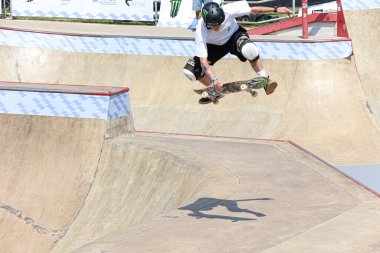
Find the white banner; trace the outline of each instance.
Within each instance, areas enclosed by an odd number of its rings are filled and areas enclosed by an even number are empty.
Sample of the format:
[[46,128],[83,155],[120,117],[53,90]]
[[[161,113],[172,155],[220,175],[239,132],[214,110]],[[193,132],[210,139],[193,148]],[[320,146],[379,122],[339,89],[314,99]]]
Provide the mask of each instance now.
[[124,20],[153,21],[153,0],[12,0],[12,16],[27,16],[50,17],[80,18],[87,19],[101,19]]
[[[337,5],[336,1],[332,2],[317,5],[309,6],[308,7],[308,14],[321,13],[332,13],[337,12]],[[300,10],[298,14],[299,18],[300,17],[302,16],[302,12],[300,8]]]
[[83,18],[88,19],[101,19],[124,20],[152,21],[153,21],[153,0],[82,0],[84,13],[83,14]]
[[192,9],[192,0],[162,0],[161,4],[159,16],[159,20],[156,26],[171,27],[180,27],[189,28],[196,25],[195,13]]
[[50,17],[54,17],[77,18],[81,18],[82,8],[82,1],[74,0],[12,0],[12,16],[27,16]]
[[[160,10],[159,16],[159,20],[156,26],[169,27],[180,27],[187,28],[191,29],[196,27],[197,21],[195,15],[195,11],[192,10],[193,0],[162,0]],[[221,0],[214,0],[213,2],[221,3]]]

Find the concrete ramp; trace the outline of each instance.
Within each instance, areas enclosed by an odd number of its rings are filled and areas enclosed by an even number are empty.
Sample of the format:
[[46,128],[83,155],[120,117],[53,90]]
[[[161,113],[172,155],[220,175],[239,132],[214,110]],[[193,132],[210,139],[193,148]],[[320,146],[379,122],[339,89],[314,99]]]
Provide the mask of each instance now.
[[[92,185],[98,166],[104,140],[132,130],[131,119],[125,116],[113,119],[113,109],[107,110],[108,101],[111,106],[117,104],[118,95],[111,90],[109,96],[114,95],[109,100],[105,97],[106,89],[55,85],[53,89],[48,89],[48,85],[38,84],[27,84],[1,83],[0,87],[1,107],[0,126],[1,163],[0,192],[0,235],[2,239],[0,245],[0,252],[49,252],[55,242],[59,241],[65,234],[68,228],[75,218]],[[94,110],[95,104],[103,106],[103,101],[105,105],[101,111]],[[94,105],[90,109],[89,104]],[[104,115],[106,120],[101,119]]]
[[[69,252],[79,249],[87,253],[86,245],[95,240],[115,233],[123,237],[123,230],[130,227],[139,226],[139,224],[147,224],[158,217],[166,216],[165,221],[172,220],[171,212],[177,208],[205,196],[220,199],[226,198],[238,190],[239,184],[237,177],[218,162],[209,167],[210,162],[197,154],[186,149],[172,146],[170,141],[166,142],[159,146],[148,138],[128,136],[122,138],[113,139],[105,142],[99,166],[99,170],[84,204],[74,222],[61,242],[59,242],[52,252]],[[104,249],[99,248],[97,252]]]
[[350,35],[353,39],[353,46],[357,71],[364,91],[366,95],[369,110],[377,120],[377,125],[380,126],[380,78],[377,73],[380,62],[380,49],[378,46],[378,42],[380,38],[380,35],[377,29],[380,24],[380,20],[379,9],[374,9],[370,10],[361,10],[345,12],[347,24]]
[[[268,97],[261,89],[256,99],[244,92],[228,95],[217,105],[198,105],[199,96],[191,90],[202,86],[188,81],[180,72],[188,56],[166,56],[67,52],[41,48],[26,48],[19,46],[0,46],[2,58],[0,79],[13,89],[0,88],[0,144],[2,148],[0,171],[0,252],[109,253],[136,252],[245,252],[275,253],[313,252],[353,252],[376,253],[380,251],[379,199],[329,165],[380,164],[379,94],[377,70],[379,50],[376,46],[380,38],[367,23],[379,24],[379,10],[347,12],[346,17],[354,48],[354,56],[346,59],[318,60],[264,60],[266,71],[280,84],[275,93]],[[224,82],[251,78],[253,73],[249,65],[227,57],[214,68]],[[108,85],[131,87],[131,109],[121,102],[112,91],[104,98],[93,98]],[[96,85],[88,94],[75,94],[83,88],[77,88],[76,92],[61,92],[66,83]],[[96,101],[90,105],[78,106],[77,101],[62,97],[72,94],[90,96],[80,101]],[[40,90],[45,89],[43,83],[53,83],[48,95],[36,96],[36,90],[31,89],[37,82]],[[79,111],[94,108],[89,117],[71,117]],[[122,119],[109,108],[122,108],[128,117]],[[50,100],[68,107],[60,111],[52,109]],[[28,83],[21,89],[15,89],[11,82]],[[36,114],[46,109],[50,114]],[[275,141],[267,139],[280,139],[293,141]],[[80,110],[69,114],[74,107]],[[138,132],[133,132],[133,123]],[[26,101],[35,103],[23,105]]]
[[[346,11],[345,16],[348,28],[349,34],[353,41],[354,56],[346,60],[310,62],[299,62],[294,80],[294,87],[279,131],[275,134],[276,138],[292,140],[299,144],[304,146],[336,165],[353,165],[380,164],[380,139],[379,122],[380,80],[376,67],[380,64],[379,60],[380,50],[376,43],[380,38],[380,34],[376,29],[380,24],[379,8],[371,10],[362,10]],[[303,122],[306,124],[300,124],[296,122]]]
[[297,62],[297,72],[294,78],[294,86],[291,93],[280,125],[274,137],[280,139],[288,139],[306,147],[330,162],[337,165],[344,164],[371,164],[380,163],[380,132],[367,106],[367,101],[355,65],[355,58],[344,60],[334,60],[314,62]]
[[[379,129],[376,123],[376,82],[371,81],[361,82],[367,78],[366,74],[358,71],[356,64],[356,55],[348,59],[302,61],[290,60],[264,60],[265,67],[271,77],[279,82],[279,87],[273,95],[267,96],[260,89],[258,97],[253,98],[247,93],[237,93],[226,96],[217,106],[213,105],[200,106],[197,101],[200,97],[191,90],[202,86],[189,82],[180,71],[189,57],[116,54],[99,54],[64,52],[45,49],[10,47],[1,47],[0,52],[7,59],[1,79],[10,81],[85,84],[129,86],[131,90],[131,105],[133,109],[135,126],[138,131],[144,131],[251,138],[286,139],[294,141],[334,164],[339,165],[380,163]],[[215,71],[224,82],[251,78],[254,74],[248,63],[240,63],[237,59],[225,58],[215,67]],[[362,56],[357,49],[360,62],[372,62],[373,58]],[[352,43],[366,46],[366,41],[357,37]]]
[[[85,121],[81,121],[80,136],[76,136],[79,126],[75,123],[65,124],[57,118],[41,118],[33,116],[33,122],[43,121],[41,125],[33,124],[49,136],[48,145],[43,142],[41,136],[35,137],[33,144],[45,146],[43,150],[33,145],[34,152],[24,148],[39,131],[29,127],[29,133],[18,147],[27,157],[18,156],[30,162],[19,167],[23,170],[15,173],[19,160],[6,163],[4,180],[9,197],[2,206],[2,233],[6,239],[0,243],[5,253],[10,247],[13,252],[150,252],[227,252],[231,251],[252,252],[289,252],[304,247],[305,240],[313,245],[313,252],[322,252],[326,249],[339,249],[343,252],[354,249],[363,252],[377,252],[378,246],[375,242],[380,235],[378,213],[379,199],[350,180],[290,143],[252,140],[169,135],[141,134],[126,135],[104,141],[101,126],[97,138],[93,139],[96,121],[90,121],[87,129]],[[48,126],[55,126],[61,137],[55,137]],[[79,150],[81,155],[72,165],[69,161]],[[38,165],[33,162],[33,153],[38,156]],[[10,126],[17,129],[20,125],[18,121]],[[82,138],[90,134],[91,143]],[[17,137],[7,132],[7,138]],[[41,159],[41,150],[47,155]],[[20,116],[22,121],[29,117]],[[2,117],[8,123],[9,117]],[[63,148],[62,157],[58,151]],[[25,180],[17,184],[20,178]],[[343,229],[346,233],[338,234]],[[8,158],[14,156],[6,153]],[[352,221],[360,221],[360,225]]]
[[336,171],[289,143],[279,142],[147,134],[137,134],[107,141],[100,162],[99,171],[83,207],[65,236],[51,252],[95,253],[100,252],[118,253],[126,252],[297,252],[311,247],[311,252],[375,252],[380,248],[375,239],[380,236],[379,199]]
[[1,238],[0,252],[48,252],[54,242],[64,235],[66,229],[71,223],[88,192],[95,173],[103,142],[106,125],[94,120],[81,120],[64,118],[12,115],[1,115],[0,120],[1,127],[0,144],[2,148],[1,157],[1,168],[0,187],[1,191],[0,208],[0,234]]

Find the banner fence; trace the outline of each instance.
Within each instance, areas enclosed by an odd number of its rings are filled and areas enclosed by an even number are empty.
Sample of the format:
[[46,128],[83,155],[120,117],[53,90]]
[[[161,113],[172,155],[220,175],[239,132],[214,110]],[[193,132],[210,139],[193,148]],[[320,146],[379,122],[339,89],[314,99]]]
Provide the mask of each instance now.
[[12,16],[19,16],[44,17],[59,17],[68,18],[91,19],[127,20],[142,21],[154,21],[153,0],[12,0]]

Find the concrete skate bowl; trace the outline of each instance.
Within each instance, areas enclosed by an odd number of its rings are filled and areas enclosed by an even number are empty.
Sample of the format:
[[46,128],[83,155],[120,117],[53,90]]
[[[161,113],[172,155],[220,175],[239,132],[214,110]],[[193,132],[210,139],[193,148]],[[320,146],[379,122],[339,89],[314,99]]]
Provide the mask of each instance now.
[[76,213],[93,180],[102,145],[102,133],[105,128],[105,124],[88,120],[77,121],[64,118],[55,119],[44,117],[21,115],[10,115],[2,114],[0,118],[1,124],[1,133],[0,138],[2,149],[1,156],[1,182],[0,219],[1,223],[0,230],[1,239],[0,252],[48,252],[53,242],[62,235]]
[[[346,14],[350,33],[353,38],[355,56],[347,59],[312,61],[265,60],[266,69],[273,79],[280,81],[280,86],[273,95],[267,96],[261,90],[257,99],[243,93],[228,95],[217,105],[200,106],[197,101],[199,97],[190,90],[196,86],[185,79],[180,70],[189,57],[171,57],[109,54],[73,53],[42,49],[1,46],[0,52],[4,57],[0,79],[9,81],[127,86],[131,88],[131,104],[136,129],[140,131],[247,138],[288,139],[299,144],[333,164],[365,164],[380,163],[380,137],[377,123],[378,81],[366,72],[368,63],[375,61],[372,56],[378,54],[374,37],[365,38],[360,29],[367,26],[363,24],[363,16],[372,16],[371,22],[376,21],[378,11],[353,11]],[[120,138],[104,140],[105,123],[94,120],[87,120],[1,115],[1,145],[8,148],[2,153],[1,200],[2,241],[0,251],[8,253],[11,244],[13,252],[62,252],[81,251],[82,246],[109,234],[117,234],[111,239],[117,241],[139,233],[156,222],[155,218],[162,214],[168,215],[168,219],[176,217],[176,208],[205,196],[210,196],[216,199],[225,199],[237,190],[237,180],[232,173],[216,165],[211,166],[200,153],[192,153],[184,149],[175,149],[169,144],[163,148],[151,148],[148,140],[136,143]],[[252,71],[248,64],[239,63],[236,59],[223,59],[215,69],[223,81],[233,81],[252,77]],[[339,211],[349,210],[362,198],[354,197],[339,207]],[[345,181],[354,192],[358,190],[339,175],[337,181]],[[364,56],[365,48],[371,48],[372,55]],[[297,155],[295,160],[304,160],[304,155]],[[97,241],[94,250],[100,248],[101,241]],[[91,244],[82,251],[90,252]],[[288,186],[299,184],[289,181]],[[335,180],[330,189],[335,190]],[[270,161],[270,154],[263,155]],[[213,144],[213,148],[225,146]],[[276,181],[270,186],[276,189]],[[281,154],[291,153],[288,149]],[[346,190],[341,190],[341,198]]]
[[[280,85],[272,96],[267,96],[260,89],[258,97],[253,98],[247,93],[239,93],[228,95],[217,105],[198,106],[199,96],[191,90],[202,86],[189,82],[180,71],[189,57],[154,56],[144,55],[76,53],[33,48],[1,47],[1,53],[5,58],[2,79],[12,81],[81,84],[129,86],[131,90],[131,102],[136,130],[141,131],[250,138],[285,139],[294,141],[334,164],[370,164],[379,163],[379,130],[376,121],[377,82],[365,72],[364,62],[376,61],[373,57],[365,56],[361,53],[369,42],[374,41],[372,37],[367,40],[360,35],[356,36],[360,19],[364,14],[372,16],[366,12],[356,11],[347,13],[347,20],[355,20],[355,26],[349,25],[349,31],[353,34],[354,56],[347,59],[313,60],[308,61],[286,60],[264,60],[265,66],[272,79],[279,80]],[[224,82],[251,78],[253,74],[249,65],[229,58],[221,60],[215,68],[217,74]],[[368,46],[376,55],[376,46]],[[371,11],[373,17],[376,21],[376,11]],[[357,67],[357,57],[360,62]]]
[[380,123],[380,86],[379,88],[380,78],[377,74],[377,66],[379,66],[380,60],[379,56],[380,54],[380,50],[376,43],[379,40],[380,36],[376,29],[380,24],[380,20],[379,9],[374,9],[370,10],[350,11],[346,13],[346,20],[349,30],[350,35],[353,39],[353,46],[357,71],[367,100],[369,109],[375,118],[379,127]]
[[[164,150],[147,145],[146,142],[132,142],[125,139],[111,140],[105,143],[97,174],[86,200],[62,241],[58,243],[52,252],[88,252],[92,246],[83,247],[96,239],[114,234],[116,237],[123,238],[123,231],[133,229],[134,225],[139,225],[141,230],[155,225],[155,221],[165,215],[166,221],[171,219],[170,213],[174,213],[177,208],[204,196],[211,196],[217,199],[225,199],[237,189],[237,181],[231,173],[217,165],[212,167],[208,166],[194,155],[190,155],[182,150],[173,150],[169,146]],[[102,242],[98,240],[95,244],[96,248],[101,247]],[[146,224],[147,227],[142,228],[140,224]]]
[[139,143],[125,143],[121,140],[113,139],[104,141],[105,121],[19,115],[2,115],[0,118],[2,127],[1,136],[1,144],[4,148],[1,154],[1,185],[0,216],[1,252],[52,252],[70,252],[95,239],[131,225],[146,222],[160,214],[166,213],[192,200],[206,195],[220,199],[226,198],[236,190],[236,180],[232,174],[217,165],[205,168],[205,164],[194,155],[170,149],[162,150]]
[[[252,99],[249,95],[240,93],[227,96],[216,106],[212,105],[200,107],[193,101],[199,98],[190,92],[185,92],[192,84],[185,80],[176,69],[184,64],[186,57],[158,61],[163,68],[159,73],[167,71],[168,75],[157,76],[157,71],[152,77],[156,86],[152,87],[148,81],[141,83],[136,80],[131,86],[136,92],[135,96],[139,102],[134,105],[136,130],[149,131],[228,136],[251,138],[287,139],[303,146],[335,165],[350,164],[378,164],[380,160],[380,142],[378,108],[380,79],[375,68],[378,64],[380,52],[376,42],[380,34],[372,30],[379,25],[379,9],[347,11],[346,18],[348,29],[353,42],[354,55],[346,59],[339,59],[314,61],[264,60],[267,71],[273,80],[279,80],[280,86],[273,95],[267,96],[260,90],[258,98]],[[221,79],[227,82],[253,77],[250,65],[241,63],[235,59],[224,59],[214,68]],[[151,70],[147,60],[144,64],[149,74]],[[156,68],[151,62],[152,68]]]

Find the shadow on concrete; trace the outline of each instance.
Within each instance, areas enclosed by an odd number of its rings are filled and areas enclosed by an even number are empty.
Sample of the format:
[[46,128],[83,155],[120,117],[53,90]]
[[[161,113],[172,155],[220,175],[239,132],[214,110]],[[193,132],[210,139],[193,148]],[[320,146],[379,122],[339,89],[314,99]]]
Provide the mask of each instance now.
[[236,213],[245,213],[251,214],[257,217],[265,217],[266,215],[262,213],[253,211],[248,209],[243,209],[238,207],[238,202],[272,200],[271,198],[257,198],[253,199],[231,200],[211,198],[200,198],[195,202],[189,205],[178,208],[180,210],[188,210],[193,212],[187,215],[194,217],[198,219],[204,218],[213,219],[218,219],[231,220],[232,222],[258,220],[255,218],[249,218],[215,214],[207,214],[202,212],[207,211],[211,211],[215,208],[219,206],[225,207],[229,212]]

